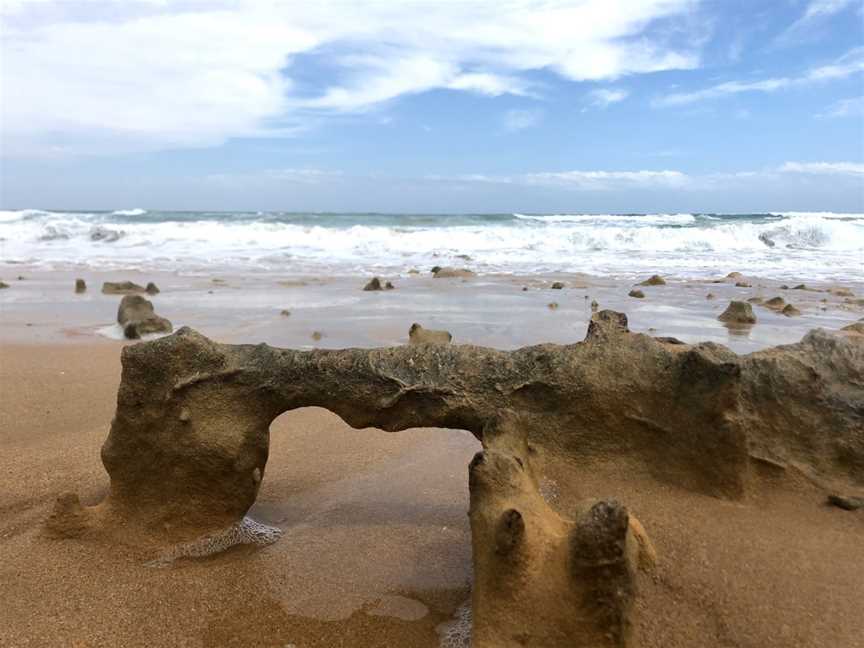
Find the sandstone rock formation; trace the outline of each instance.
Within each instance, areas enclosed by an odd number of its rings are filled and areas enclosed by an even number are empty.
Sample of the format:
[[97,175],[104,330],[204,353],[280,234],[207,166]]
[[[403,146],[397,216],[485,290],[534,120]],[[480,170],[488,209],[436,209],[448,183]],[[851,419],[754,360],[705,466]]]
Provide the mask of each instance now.
[[438,269],[433,269],[434,278],[467,278],[475,276],[476,273],[466,268],[440,267],[435,266]]
[[409,330],[409,344],[413,345],[424,344],[449,344],[452,340],[452,336],[448,331],[440,330],[426,329],[417,323],[413,323]]
[[101,455],[112,482],[110,493],[100,509],[141,535],[192,537],[239,521],[254,501],[266,466],[270,421],[285,411],[309,405],[325,406],[356,428],[372,426],[387,430],[421,427],[462,428],[488,443],[489,423],[507,408],[523,414],[521,434],[534,451],[532,462],[542,465],[545,456],[566,456],[575,468],[601,457],[640,466],[661,481],[718,497],[742,498],[752,480],[751,456],[861,485],[864,472],[864,337],[812,331],[800,342],[740,357],[718,344],[679,345],[628,332],[625,315],[606,310],[594,315],[584,342],[563,346],[545,344],[508,352],[466,345],[413,345],[394,348],[296,351],[257,345],[222,345],[184,327],[173,335],[122,349],[123,370],[116,415]]
[[118,309],[117,320],[124,330],[124,336],[128,339],[138,339],[143,335],[153,333],[170,333],[173,329],[172,322],[155,314],[152,302],[139,295],[125,295],[121,301]]
[[655,274],[638,284],[642,286],[649,286],[666,285],[665,279],[659,275]]
[[78,294],[86,292],[87,287],[84,279],[78,278],[75,282],[75,293],[79,293]]
[[102,293],[107,294],[127,294],[142,293],[146,291],[146,288],[130,281],[125,281],[121,282],[104,282],[102,288]]
[[736,324],[749,325],[756,323],[756,318],[751,306],[748,302],[734,301],[733,299],[722,314],[718,316],[718,320],[731,324]]
[[363,288],[364,291],[373,291],[390,290],[394,288],[394,285],[389,281],[383,282],[377,277],[373,277]]
[[[502,648],[527,646],[593,648],[628,646],[631,635],[630,614],[636,592],[638,567],[652,569],[655,559],[654,549],[641,524],[615,501],[584,502],[574,519],[566,518],[552,509],[541,496],[527,455],[489,449],[476,454],[469,467],[470,517],[474,566],[472,647],[477,648]],[[517,434],[518,426],[510,431]]]

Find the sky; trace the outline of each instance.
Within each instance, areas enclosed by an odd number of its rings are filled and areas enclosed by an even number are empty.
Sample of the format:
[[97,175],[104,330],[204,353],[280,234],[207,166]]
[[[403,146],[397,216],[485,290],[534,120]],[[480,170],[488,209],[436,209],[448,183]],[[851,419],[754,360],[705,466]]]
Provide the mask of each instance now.
[[2,0],[0,12],[0,198],[1,208],[341,211],[416,212],[694,212],[833,211],[864,212],[864,0],[681,0],[465,1],[146,1]]

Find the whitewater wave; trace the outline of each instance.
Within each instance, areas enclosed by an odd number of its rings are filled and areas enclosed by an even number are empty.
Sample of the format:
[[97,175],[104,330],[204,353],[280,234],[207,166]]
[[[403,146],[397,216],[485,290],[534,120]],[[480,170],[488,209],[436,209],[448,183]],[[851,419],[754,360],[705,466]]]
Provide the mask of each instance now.
[[140,216],[146,214],[147,210],[139,208],[132,208],[134,209],[121,210],[117,210],[111,213],[114,215],[125,216]]
[[852,277],[858,279],[864,274],[864,215],[807,212],[752,215],[694,214],[516,214],[440,216],[262,214],[148,212],[145,220],[139,210],[86,213],[23,210],[0,212],[0,262],[38,259],[44,265],[84,264],[96,267],[203,268],[214,265],[234,266],[300,273],[351,273],[372,268],[400,272],[412,267],[463,263],[466,254],[472,267],[482,272],[591,272],[609,274],[631,274],[651,270],[706,275],[729,269],[741,269],[766,276]]

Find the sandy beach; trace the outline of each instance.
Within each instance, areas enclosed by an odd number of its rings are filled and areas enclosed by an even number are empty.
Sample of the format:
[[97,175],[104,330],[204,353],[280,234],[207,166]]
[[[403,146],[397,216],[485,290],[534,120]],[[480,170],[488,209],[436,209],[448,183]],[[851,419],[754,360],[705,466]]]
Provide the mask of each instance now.
[[[104,498],[109,483],[98,456],[114,412],[123,341],[110,339],[118,297],[99,293],[103,279],[154,280],[163,292],[153,298],[157,311],[179,326],[189,325],[219,340],[309,348],[314,329],[324,333],[319,346],[382,346],[405,343],[411,321],[452,331],[457,341],[510,348],[543,341],[574,342],[583,338],[593,300],[629,313],[632,329],[689,341],[713,338],[741,352],[795,340],[812,327],[839,328],[862,317],[864,307],[839,294],[779,288],[776,282],[753,280],[753,286],[670,279],[666,286],[646,287],[644,300],[626,297],[631,282],[587,277],[477,277],[464,281],[405,276],[394,279],[396,290],[378,293],[362,292],[363,279],[284,279],[235,277],[138,276],[135,272],[87,275],[88,292],[75,296],[71,274],[25,271],[0,296],[0,372],[3,487],[0,491],[0,646],[436,646],[469,597],[472,574],[466,466],[481,444],[462,430],[416,429],[395,433],[353,429],[324,408],[306,408],[282,414],[273,424],[266,477],[250,517],[285,530],[282,539],[264,549],[238,548],[203,560],[183,560],[158,569],[130,548],[47,538],[42,527],[58,494],[75,490],[87,505]],[[822,489],[802,478],[796,486],[733,502],[672,488],[635,469],[623,479],[618,466],[547,464],[542,484],[552,505],[564,512],[574,504],[568,482],[578,470],[580,489],[625,500],[650,532],[660,558],[657,574],[641,578],[634,626],[641,646],[856,646],[862,632],[860,537],[864,529],[862,515],[824,506]],[[755,306],[759,321],[746,336],[726,329],[715,318],[731,297],[777,295],[793,300],[803,313],[794,319]],[[864,293],[861,285],[845,285],[856,294]],[[561,290],[549,288],[553,280],[566,283]]]

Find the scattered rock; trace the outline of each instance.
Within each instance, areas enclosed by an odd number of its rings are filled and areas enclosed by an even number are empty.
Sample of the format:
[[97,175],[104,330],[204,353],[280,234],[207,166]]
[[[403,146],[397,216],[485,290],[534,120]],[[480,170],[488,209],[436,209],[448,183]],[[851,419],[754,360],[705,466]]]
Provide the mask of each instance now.
[[152,282],[148,282],[148,283],[144,291],[151,296],[160,293],[160,291],[156,284]]
[[781,311],[786,305],[785,301],[782,297],[778,296],[768,300],[764,302],[764,306],[771,309]]
[[846,288],[833,288],[828,291],[836,296],[847,297],[854,297],[854,293],[850,289]]
[[92,228],[90,232],[90,238],[92,241],[115,242],[121,238],[124,234],[124,232],[110,229],[100,225],[97,225]]
[[391,290],[394,288],[393,284],[389,281],[383,282],[377,277],[373,277],[363,288],[364,291],[370,291]]
[[716,299],[716,296],[712,293],[709,292],[706,296],[706,300],[712,300]]
[[291,315],[291,311],[286,309],[284,309],[280,311],[280,315],[285,317],[289,317]]
[[788,317],[798,316],[801,315],[801,311],[791,304],[787,304],[782,310],[782,314]]
[[645,295],[643,291],[636,289],[632,289],[628,294],[628,296],[635,298],[641,299],[645,297]]
[[767,234],[763,233],[758,236],[759,240],[763,242],[766,246],[771,248],[775,247],[776,244]]
[[864,497],[847,496],[836,494],[829,494],[827,498],[827,503],[834,506],[850,511],[856,510],[864,507]]
[[788,290],[789,288],[789,286],[785,284],[779,286],[779,289]]
[[420,272],[419,270],[415,268],[412,268],[408,270],[408,274],[417,275],[415,274],[420,274]]
[[139,295],[125,295],[121,301],[118,309],[117,320],[124,330],[124,336],[128,339],[138,339],[143,335],[153,333],[170,333],[173,329],[172,322],[155,314],[152,302]]
[[559,304],[556,302],[551,302],[546,306],[551,310],[555,310],[559,308]]
[[527,286],[523,286],[521,290],[524,291],[528,291],[528,287]]
[[435,266],[433,266],[430,271],[433,275],[442,270],[442,267],[437,265]]
[[26,277],[22,275],[17,276],[17,278],[18,281],[22,281],[26,279]]
[[471,255],[465,254],[459,254],[454,258],[458,258],[467,261],[471,261],[472,259]]
[[467,268],[439,267],[434,273],[434,278],[462,278],[473,277],[476,273]]
[[764,301],[765,300],[761,297],[754,297],[747,299],[747,302],[751,304],[762,305]]
[[430,344],[449,344],[452,340],[452,336],[448,331],[440,330],[426,329],[418,323],[413,323],[409,330],[409,345]]
[[142,293],[146,292],[146,288],[129,281],[125,281],[121,282],[104,282],[102,288],[102,293],[107,294],[129,294]]
[[744,281],[738,281],[740,282],[736,282],[735,286],[738,287],[745,288],[749,288],[753,286],[749,283]]
[[324,337],[323,333],[322,333],[318,331],[314,331],[311,336],[312,340],[319,341]]
[[599,304],[596,300],[592,300],[590,306],[592,312],[595,313],[597,312],[599,308]]
[[75,293],[82,293],[86,292],[87,287],[84,279],[79,278],[75,280]]
[[553,283],[552,282],[551,289],[554,289],[559,290],[564,288],[566,286],[561,282],[557,282],[557,281]]
[[728,273],[726,276],[727,279],[738,279],[743,277],[744,276],[742,273],[735,271]]
[[0,281],[0,289],[5,289],[10,287],[9,284],[6,283],[2,281]]
[[45,524],[45,532],[50,537],[61,539],[76,538],[80,537],[88,531],[90,524],[90,519],[81,503],[77,494],[71,493],[63,493],[56,501],[51,514]]
[[658,336],[654,338],[654,339],[665,344],[678,345],[683,345],[686,343],[675,337],[667,336]]
[[732,300],[729,304],[725,311],[718,317],[718,320],[729,323],[736,324],[752,324],[756,323],[756,318],[753,312],[751,305],[746,302]]
[[655,274],[638,284],[642,286],[651,286],[666,285],[665,279],[659,275]]
[[792,289],[797,290],[808,290],[808,289],[805,284],[802,283],[793,287]]

